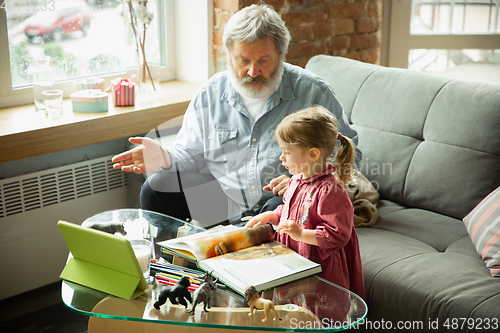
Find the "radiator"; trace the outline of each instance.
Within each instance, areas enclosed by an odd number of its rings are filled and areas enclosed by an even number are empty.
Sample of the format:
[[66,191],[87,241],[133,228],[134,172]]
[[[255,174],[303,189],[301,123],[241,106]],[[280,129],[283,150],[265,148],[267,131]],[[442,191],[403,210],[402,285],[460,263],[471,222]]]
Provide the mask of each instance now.
[[12,296],[58,281],[67,259],[69,251],[57,226],[57,221],[62,220],[80,224],[87,218],[102,211],[127,207],[127,173],[112,168],[111,155],[100,158],[86,161],[11,178],[0,180],[0,300]]

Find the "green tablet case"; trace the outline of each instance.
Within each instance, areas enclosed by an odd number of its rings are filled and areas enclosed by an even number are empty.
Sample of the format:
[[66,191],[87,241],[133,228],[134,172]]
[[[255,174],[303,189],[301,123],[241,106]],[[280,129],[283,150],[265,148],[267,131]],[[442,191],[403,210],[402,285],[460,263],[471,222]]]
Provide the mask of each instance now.
[[58,226],[71,253],[70,257],[60,276],[63,279],[76,283],[125,299],[132,299],[143,293],[148,287],[130,242],[124,238],[90,228],[86,228],[76,224],[63,221],[59,221]]

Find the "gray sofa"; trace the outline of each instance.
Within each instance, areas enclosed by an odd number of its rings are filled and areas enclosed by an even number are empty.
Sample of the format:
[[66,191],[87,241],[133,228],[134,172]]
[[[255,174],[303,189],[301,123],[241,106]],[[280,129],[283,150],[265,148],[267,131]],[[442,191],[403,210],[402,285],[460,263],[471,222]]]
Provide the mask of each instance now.
[[395,331],[444,332],[500,331],[500,278],[492,277],[474,246],[462,220],[479,202],[500,185],[500,86],[449,79],[430,74],[401,69],[383,67],[338,57],[321,55],[312,58],[305,68],[326,80],[333,88],[344,107],[350,121],[359,134],[359,146],[363,154],[360,170],[376,187],[380,195],[378,207],[379,218],[373,227],[357,229],[360,242],[368,307],[367,321],[358,330],[387,331],[389,327]]

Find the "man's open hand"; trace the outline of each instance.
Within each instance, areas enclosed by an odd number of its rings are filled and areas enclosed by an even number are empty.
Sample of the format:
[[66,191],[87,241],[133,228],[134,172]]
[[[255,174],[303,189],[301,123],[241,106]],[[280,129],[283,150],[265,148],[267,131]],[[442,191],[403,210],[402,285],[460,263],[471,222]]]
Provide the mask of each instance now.
[[161,146],[158,143],[151,139],[146,137],[136,137],[132,138],[129,138],[129,142],[140,145],[128,151],[117,155],[112,158],[112,162],[114,162],[113,169],[120,169],[126,172],[133,172],[137,174],[141,174],[147,172],[154,171],[162,167],[170,168],[171,162],[171,158],[167,151],[163,150]]

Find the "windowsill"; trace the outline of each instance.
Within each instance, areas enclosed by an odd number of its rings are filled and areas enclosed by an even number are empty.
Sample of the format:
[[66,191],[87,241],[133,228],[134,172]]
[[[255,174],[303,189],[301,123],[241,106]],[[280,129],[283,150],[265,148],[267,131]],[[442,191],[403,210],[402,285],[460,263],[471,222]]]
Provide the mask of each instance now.
[[[44,112],[35,111],[34,104],[25,105],[0,109],[0,163],[31,157],[54,152],[146,133],[169,120],[183,115],[191,99],[199,88],[199,84],[176,81],[169,81],[161,84],[157,93],[158,97],[153,100],[142,102],[138,99],[135,106],[114,107],[110,94],[108,112],[92,113],[73,112],[70,99],[65,97],[63,104],[63,116],[57,119],[51,120],[46,118]],[[172,124],[172,128],[177,125],[177,122]]]

